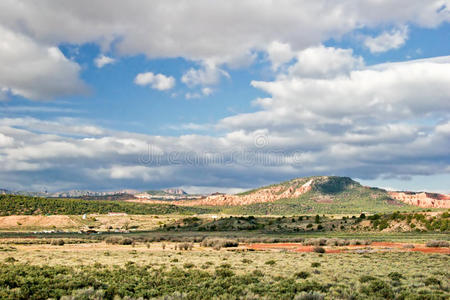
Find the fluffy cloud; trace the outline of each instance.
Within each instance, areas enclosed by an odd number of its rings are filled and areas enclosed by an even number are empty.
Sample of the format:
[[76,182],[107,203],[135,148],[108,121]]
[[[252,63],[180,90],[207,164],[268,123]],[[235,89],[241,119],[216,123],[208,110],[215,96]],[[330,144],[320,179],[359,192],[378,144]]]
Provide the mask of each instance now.
[[0,146],[3,147],[9,146],[13,144],[14,140],[14,139],[8,136],[1,133],[0,134]]
[[[27,32],[38,40],[52,43],[69,42],[73,43],[98,42],[106,48],[113,41],[117,41],[118,50],[126,54],[144,53],[151,57],[185,57],[193,60],[241,56],[250,49],[264,49],[275,40],[290,44],[295,51],[333,36],[337,36],[365,25],[372,26],[378,24],[411,22],[423,26],[436,26],[449,18],[448,1],[439,0],[363,1],[300,1],[294,2],[286,0],[274,2],[264,2],[252,0],[242,1],[235,0],[219,3],[202,0],[188,3],[180,0],[144,2],[134,1],[125,3],[121,1],[40,1],[36,3],[27,1],[7,0],[0,3],[0,15],[1,23],[15,30],[22,30]],[[239,13],[235,12],[239,6]]]
[[114,63],[116,60],[110,57],[106,56],[102,54],[103,55],[98,56],[94,61],[95,64],[97,68],[101,68],[106,65]]
[[285,43],[282,43],[278,41],[273,41],[268,47],[267,49],[268,57],[272,65],[272,69],[276,70],[282,65],[290,61],[295,55],[295,54],[292,50],[289,44]]
[[[317,46],[325,40],[339,37],[358,28],[410,24],[432,28],[450,19],[449,10],[444,0],[354,1],[225,1],[212,4],[208,1],[154,1],[150,2],[96,1],[40,1],[0,0],[0,98],[13,94],[33,99],[45,99],[78,93],[85,88],[79,78],[80,66],[65,57],[57,47],[60,43],[81,44],[89,42],[99,44],[103,53],[111,51],[118,56],[144,53],[148,58],[180,57],[197,62],[200,67],[187,70],[181,82],[200,91],[191,95],[209,95],[212,86],[228,75],[226,69],[251,63],[257,53],[266,52],[274,70],[282,72],[272,81],[253,81],[253,86],[267,93],[267,97],[254,100],[255,112],[235,115],[219,121],[212,135],[155,136],[110,130],[75,119],[40,120],[31,118],[5,118],[0,120],[0,181],[5,187],[21,189],[64,188],[114,189],[120,186],[140,189],[179,186],[208,188],[225,187],[246,188],[297,176],[320,174],[348,175],[361,178],[448,173],[450,163],[448,153],[450,146],[450,57],[445,57],[400,63],[367,66],[349,50]],[[175,78],[149,72],[136,75],[135,83],[162,90],[171,89],[175,83]],[[387,32],[387,38],[374,37],[372,43],[381,49],[397,32]]]
[[[3,119],[0,123],[0,162],[3,168],[0,177],[4,186],[11,188],[41,189],[45,187],[51,190],[72,187],[95,189],[113,189],[124,187],[143,189],[173,186],[186,186],[193,190],[209,191],[218,187],[233,187],[241,189],[293,177],[317,174],[339,174],[363,178],[374,178],[378,176],[404,176],[448,173],[450,138],[450,129],[448,100],[450,96],[444,87],[441,97],[441,106],[434,103],[429,111],[417,112],[407,118],[389,116],[382,123],[377,110],[358,110],[353,118],[353,107],[345,105],[346,117],[335,115],[332,110],[323,110],[313,106],[301,107],[294,98],[274,93],[272,105],[263,106],[259,112],[224,119],[220,125],[227,127],[227,133],[218,136],[186,135],[175,137],[155,136],[108,130],[92,125],[74,129],[83,120],[69,119],[59,119],[52,121],[44,121],[36,119]],[[447,58],[411,63],[412,65],[429,63],[429,73],[434,73],[433,65],[446,64]],[[399,65],[382,65],[369,72],[389,72]],[[395,95],[395,85],[390,87],[389,95]],[[411,104],[404,99],[401,105],[407,107]],[[359,106],[370,106],[370,102],[363,102]],[[366,77],[370,83],[374,78]],[[426,121],[428,117],[435,122]],[[316,81],[330,80],[321,78]]]
[[191,68],[182,76],[181,81],[190,87],[194,87],[200,85],[213,85],[217,84],[222,76],[229,77],[229,74],[225,71],[216,66],[214,63],[208,62],[204,64],[202,68],[198,69]]
[[155,74],[151,72],[147,72],[145,73],[141,73],[136,76],[134,82],[138,85],[144,86],[146,85],[150,85],[152,89],[156,89],[161,91],[168,90],[172,89],[175,85],[175,78],[171,76],[166,76],[162,74]]
[[354,57],[352,49],[338,49],[331,47],[325,47],[322,45],[317,47],[308,48],[297,53],[296,57],[297,63],[288,68],[289,77],[295,77],[293,76],[314,78],[325,77],[334,77],[339,74],[346,74],[351,71],[361,67],[364,65],[362,57]]
[[[183,77],[187,85],[213,85],[224,73],[224,66],[237,67],[251,63],[257,52],[266,51],[275,68],[289,59],[289,50],[298,51],[329,39],[339,37],[357,28],[391,24],[403,24],[410,23],[420,26],[433,27],[450,20],[448,1],[443,0],[357,1],[344,0],[340,1],[296,1],[282,0],[278,2],[250,0],[237,0],[215,3],[205,0],[192,1],[170,0],[145,2],[141,1],[124,2],[119,0],[105,1],[49,1],[4,0],[0,2],[0,33],[3,38],[0,54],[0,88],[7,88],[13,93],[32,99],[52,98],[79,93],[83,86],[78,76],[79,66],[62,55],[57,46],[63,43],[75,44],[94,43],[99,45],[104,53],[112,49],[118,56],[144,54],[150,58],[180,57],[205,64],[202,68],[189,70]],[[110,59],[99,58],[98,67]],[[11,47],[20,50],[16,53],[10,51]],[[382,38],[375,45],[383,45]]]
[[203,97],[212,95],[214,91],[210,88],[209,87],[205,87],[201,89],[201,92],[188,92],[185,94],[185,98],[188,99],[194,99]]
[[[209,135],[156,136],[108,130],[80,120],[67,118],[48,121],[30,118],[5,118],[0,120],[0,163],[2,167],[0,179],[5,187],[21,189],[60,189],[66,186],[93,189],[113,189],[124,187],[143,189],[185,185],[193,190],[209,190],[219,187],[247,188],[288,178],[318,174],[346,175],[361,178],[398,177],[449,173],[450,161],[448,155],[450,144],[450,56],[364,67],[350,59],[344,60],[355,67],[352,71],[346,66],[331,69],[334,76],[324,76],[309,65],[307,73],[290,72],[289,67],[273,82],[253,82],[254,86],[268,92],[270,97],[255,100],[257,111],[225,118],[216,125],[222,134]],[[349,56],[347,50],[315,47],[318,56],[328,53],[338,59]],[[302,60],[297,60],[292,66],[301,69]]]
[[369,48],[372,53],[376,53],[385,52],[392,49],[396,49],[402,46],[405,42],[408,37],[408,28],[405,26],[401,28],[393,30],[389,32],[384,32],[379,35],[375,37],[367,37],[364,42],[365,46]]
[[[220,126],[231,129],[243,129],[252,130],[256,128],[267,127],[277,130],[299,127],[325,128],[334,127],[334,131],[345,130],[356,125],[384,124],[388,122],[409,121],[417,121],[422,118],[429,118],[437,120],[447,117],[450,109],[450,56],[441,58],[412,61],[401,63],[384,64],[351,71],[344,75],[337,73],[335,77],[327,78],[310,78],[308,74],[320,72],[321,69],[313,69],[304,77],[291,72],[272,82],[252,82],[253,86],[271,94],[271,98],[258,99],[255,103],[263,109],[255,113],[232,116],[221,121]],[[302,62],[298,61],[293,67],[301,69]]]
[[86,91],[86,87],[83,82],[79,79],[80,66],[76,63],[67,59],[57,47],[49,46],[35,42],[34,40],[25,35],[6,29],[0,25],[0,35],[2,39],[0,43],[0,88],[4,98],[9,94],[17,95],[34,100],[46,100],[73,94],[79,94]]
[[[218,128],[232,132],[226,136],[230,140],[237,139],[251,141],[253,136],[267,137],[269,148],[300,153],[296,158],[298,172],[303,173],[305,169],[312,173],[335,174],[349,174],[362,178],[369,176],[419,174],[430,174],[448,171],[449,160],[445,153],[450,141],[447,130],[450,111],[450,57],[444,57],[363,67],[359,58],[350,59],[349,52],[339,49],[317,47],[301,51],[320,58],[326,53],[330,70],[323,72],[322,66],[314,64],[315,59],[305,60],[298,59],[294,65],[272,82],[253,82],[252,85],[268,93],[272,97],[256,99],[255,104],[261,108],[256,112],[232,116],[219,121]],[[347,63],[333,64],[333,58]],[[292,72],[293,68],[304,72]]]

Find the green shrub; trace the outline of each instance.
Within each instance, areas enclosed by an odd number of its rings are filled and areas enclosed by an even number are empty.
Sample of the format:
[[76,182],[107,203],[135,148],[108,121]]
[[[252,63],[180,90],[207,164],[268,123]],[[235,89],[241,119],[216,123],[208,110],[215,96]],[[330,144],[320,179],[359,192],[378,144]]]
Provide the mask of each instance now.
[[368,284],[361,287],[361,292],[369,296],[370,297],[377,296],[375,297],[380,297],[384,299],[393,299],[394,297],[394,293],[390,285],[383,281],[378,279],[376,279],[368,282]]
[[325,297],[321,294],[317,292],[301,292],[301,293],[295,296],[294,300],[323,300],[324,298]]
[[326,252],[324,248],[319,246],[315,246],[313,249],[313,252],[320,253],[324,253]]
[[320,217],[321,216],[317,215],[315,217],[315,222],[316,224],[320,223]]
[[228,268],[217,268],[215,271],[215,275],[218,277],[230,277],[234,276],[234,272]]
[[135,241],[134,240],[130,238],[126,238],[122,236],[110,236],[105,239],[105,242],[108,244],[128,245],[132,245]]
[[193,243],[189,243],[185,242],[187,243],[182,243],[178,245],[178,249],[180,250],[184,250],[186,251],[188,250],[192,250],[193,246]]
[[276,263],[276,261],[274,260],[269,260],[264,263],[267,265],[275,265]]
[[324,238],[315,238],[311,239],[308,239],[303,242],[303,245],[307,245],[306,246],[310,245],[319,246],[323,246],[327,245],[328,240]]
[[183,266],[184,268],[189,269],[194,267],[195,265],[192,263],[184,263]]
[[10,257],[5,258],[4,262],[5,261],[7,263],[13,263],[19,261],[13,257],[10,256]]
[[65,244],[64,240],[60,239],[54,239],[51,241],[51,245],[63,246]]
[[429,278],[425,279],[424,283],[426,286],[433,285],[440,285],[441,283],[442,282],[438,279],[434,277],[427,277]]
[[65,296],[61,297],[61,300],[82,300],[87,299],[85,300],[92,299],[104,299],[105,291],[101,290],[103,289],[98,290],[94,290],[94,288],[92,287],[88,287],[90,288],[75,290],[73,291],[71,296]]
[[365,283],[373,280],[377,280],[378,279],[374,277],[369,275],[364,275],[360,277],[359,280],[361,283]]
[[440,240],[433,240],[426,243],[426,247],[450,247],[450,243],[446,241]]
[[221,249],[223,247],[236,247],[240,244],[235,240],[219,238],[206,238],[201,242],[201,246],[204,247],[211,247],[217,250]]
[[310,275],[311,274],[305,271],[301,271],[296,273],[293,275],[297,278],[305,279],[309,277]]
[[392,272],[388,274],[388,277],[391,279],[395,281],[399,281],[399,280],[404,278],[402,274],[398,272]]
[[321,266],[321,264],[317,262],[313,262],[312,264],[311,262],[311,267],[316,268]]

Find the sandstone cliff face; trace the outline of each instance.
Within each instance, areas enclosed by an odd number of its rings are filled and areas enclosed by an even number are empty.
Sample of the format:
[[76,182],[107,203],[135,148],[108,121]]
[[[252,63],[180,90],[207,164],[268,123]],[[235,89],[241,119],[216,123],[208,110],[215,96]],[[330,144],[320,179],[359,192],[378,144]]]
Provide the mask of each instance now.
[[190,206],[194,205],[233,206],[253,204],[256,203],[273,202],[277,200],[288,198],[295,198],[311,190],[311,186],[313,182],[313,178],[306,182],[302,179],[296,179],[291,181],[288,185],[279,185],[260,189],[248,194],[238,195],[216,194],[198,200],[190,201],[179,201],[174,204]]
[[406,192],[389,192],[389,196],[394,199],[401,201],[407,204],[427,208],[450,208],[450,195],[429,193],[421,192],[422,193]]
[[[163,196],[159,195],[155,198],[150,195],[135,195],[135,199],[130,199],[129,201],[149,203],[168,203],[183,206],[240,206],[258,203],[269,203],[284,199],[296,199],[305,194],[311,191],[311,199],[318,203],[333,203],[335,198],[343,193],[345,196],[338,198],[342,200],[346,197],[354,197],[353,201],[358,201],[358,197],[369,197],[375,201],[379,198],[386,198],[389,205],[401,205],[401,202],[411,205],[428,208],[450,208],[450,195],[435,194],[429,193],[399,192],[389,192],[379,189],[372,190],[368,187],[363,187],[358,183],[347,177],[327,176],[315,176],[317,177],[299,178],[278,184],[264,187],[244,193],[235,195],[217,193],[204,197],[194,196],[190,197],[185,195],[181,198],[174,194]],[[368,191],[361,191],[361,189],[368,189]],[[162,197],[165,201],[160,201]],[[388,194],[391,199],[387,198]]]

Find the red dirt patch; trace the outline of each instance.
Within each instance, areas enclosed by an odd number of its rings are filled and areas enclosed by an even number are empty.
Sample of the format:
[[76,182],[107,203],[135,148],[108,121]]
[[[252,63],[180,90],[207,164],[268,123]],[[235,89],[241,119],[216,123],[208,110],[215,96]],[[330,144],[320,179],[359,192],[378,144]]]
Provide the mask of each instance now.
[[249,244],[245,245],[247,248],[256,250],[275,249],[296,249],[294,248],[302,247],[302,245],[297,243],[260,243],[258,244]]
[[404,243],[387,242],[374,242],[370,245],[378,247],[402,247],[406,244]]
[[409,251],[427,253],[437,253],[446,254],[450,254],[450,248],[446,248],[428,247],[418,248],[420,247],[416,248],[408,249]]

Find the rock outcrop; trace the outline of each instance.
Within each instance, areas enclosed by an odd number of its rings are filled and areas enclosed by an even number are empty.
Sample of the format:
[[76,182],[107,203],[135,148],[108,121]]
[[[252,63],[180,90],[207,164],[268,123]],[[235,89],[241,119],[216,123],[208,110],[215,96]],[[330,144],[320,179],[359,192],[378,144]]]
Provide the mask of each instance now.
[[273,202],[281,199],[292,198],[296,198],[311,190],[312,184],[314,179],[311,179],[306,182],[303,178],[295,179],[289,182],[289,184],[271,186],[263,188],[243,194],[233,195],[223,194],[217,193],[204,198],[192,201],[179,201],[174,204],[189,206],[194,205],[231,206],[246,205],[256,203]]
[[[367,187],[363,187],[357,182],[348,177],[326,176],[318,176],[314,177],[299,178],[278,184],[264,187],[236,195],[217,193],[194,200],[182,200],[172,202],[173,204],[187,206],[237,206],[261,203],[273,202],[284,199],[296,199],[312,190],[311,199],[318,203],[333,203],[336,196],[344,193],[349,197],[354,197],[356,202],[358,196],[364,197],[368,194],[375,201],[379,198],[386,199],[381,201],[385,201],[391,205],[401,205],[402,203],[427,208],[450,208],[450,195],[420,192],[421,193],[409,192],[389,192],[385,190]],[[368,191],[362,193],[360,188],[364,188]]]
[[394,192],[389,192],[389,196],[394,199],[401,201],[407,204],[427,208],[450,208],[450,195],[442,194],[431,193],[421,192],[417,193],[413,192]]

